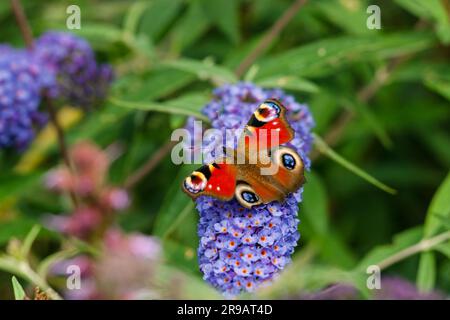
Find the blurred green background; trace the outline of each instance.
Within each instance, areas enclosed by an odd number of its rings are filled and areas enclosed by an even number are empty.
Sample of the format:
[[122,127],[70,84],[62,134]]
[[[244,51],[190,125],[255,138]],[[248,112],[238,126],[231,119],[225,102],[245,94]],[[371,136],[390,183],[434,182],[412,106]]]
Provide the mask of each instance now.
[[[343,280],[363,286],[366,265],[381,261],[419,242],[450,230],[450,104],[450,6],[448,1],[395,0],[391,1],[338,0],[334,1],[308,1],[241,78],[261,86],[282,88],[310,107],[316,122],[315,133],[325,139],[334,151],[375,178],[398,191],[393,196],[362,179],[336,162],[336,158],[315,150],[299,214],[301,239],[296,251],[292,268],[284,273],[280,284],[260,294],[265,297],[278,297],[316,290],[331,283]],[[117,76],[109,98],[100,109],[84,114],[67,107],[62,111],[69,144],[89,138],[103,147],[118,146],[122,152],[110,170],[110,181],[120,186],[150,157],[169,141],[172,130],[183,125],[186,114],[197,114],[210,97],[212,89],[218,85],[239,80],[234,71],[290,5],[292,1],[207,0],[87,1],[22,1],[36,37],[49,29],[66,30],[66,6],[77,3],[81,9],[81,30],[72,31],[87,39],[96,51],[98,59],[113,64]],[[121,226],[128,231],[138,231],[163,238],[164,252],[169,264],[197,279],[201,279],[195,254],[198,241],[196,233],[197,213],[189,208],[190,200],[179,191],[179,183],[191,167],[173,165],[167,155],[151,173],[132,187],[132,206],[118,218]],[[39,137],[24,154],[0,154],[0,246],[5,249],[12,238],[23,239],[33,224],[40,223],[44,213],[67,212],[67,199],[58,199],[41,186],[44,173],[60,162],[55,137],[48,134]],[[416,252],[383,270],[383,274],[395,274],[414,282],[423,290],[437,289],[448,294],[450,290],[450,243],[448,239],[426,253]],[[23,42],[7,0],[0,3],[0,42],[23,47]],[[61,236],[45,229],[34,243],[34,259],[38,260],[55,251],[63,240]],[[381,9],[381,30],[366,28],[367,6],[376,3]],[[11,298],[11,273],[0,271],[0,298]],[[170,106],[174,112],[157,112]]]

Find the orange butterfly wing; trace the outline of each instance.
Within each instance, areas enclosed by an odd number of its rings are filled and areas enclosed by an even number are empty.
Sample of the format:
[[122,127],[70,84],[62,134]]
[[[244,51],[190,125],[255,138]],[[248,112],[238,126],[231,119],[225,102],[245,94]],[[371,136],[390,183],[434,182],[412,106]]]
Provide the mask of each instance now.
[[272,162],[278,165],[278,171],[272,176],[282,188],[288,192],[292,192],[298,189],[304,182],[304,165],[303,161],[297,152],[293,149],[286,147],[281,147],[272,152]]

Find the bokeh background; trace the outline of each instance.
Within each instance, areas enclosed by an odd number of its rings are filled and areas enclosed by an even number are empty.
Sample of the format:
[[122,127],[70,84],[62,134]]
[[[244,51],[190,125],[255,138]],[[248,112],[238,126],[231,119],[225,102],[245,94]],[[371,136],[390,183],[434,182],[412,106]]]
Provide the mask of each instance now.
[[[450,293],[450,107],[450,3],[444,0],[425,1],[413,0],[380,1],[346,0],[305,1],[284,27],[271,38],[270,32],[294,2],[281,0],[154,0],[144,1],[22,1],[35,38],[50,30],[66,31],[67,6],[77,4],[81,9],[81,29],[69,31],[86,39],[95,51],[97,61],[113,65],[115,76],[108,94],[98,107],[88,109],[66,103],[58,107],[58,114],[69,149],[83,141],[92,143],[80,152],[91,162],[110,161],[101,179],[110,191],[115,189],[120,213],[108,212],[116,229],[105,245],[98,235],[104,233],[102,223],[96,236],[85,239],[56,230],[54,215],[69,217],[75,213],[69,195],[48,190],[49,173],[63,163],[55,132],[50,124],[36,131],[36,137],[25,150],[2,149],[0,155],[0,299],[14,299],[11,276],[15,275],[30,298],[36,285],[46,291],[50,286],[65,298],[221,298],[220,294],[202,280],[196,257],[198,213],[180,189],[180,182],[193,167],[174,165],[170,159],[170,136],[173,130],[184,125],[187,116],[199,114],[202,107],[210,100],[214,87],[243,80],[265,88],[281,88],[309,107],[315,120],[317,138],[299,212],[301,238],[291,264],[272,285],[242,297],[285,298],[394,298],[445,297]],[[25,44],[7,0],[0,3],[0,42],[23,48]],[[63,267],[71,261],[83,265],[89,281],[83,283],[84,292],[67,292]],[[381,263],[385,290],[366,289],[366,266]],[[368,30],[366,9],[372,3],[381,8],[381,29]],[[141,255],[127,252],[136,243],[152,242],[154,252]],[[260,50],[261,42],[268,45]]]

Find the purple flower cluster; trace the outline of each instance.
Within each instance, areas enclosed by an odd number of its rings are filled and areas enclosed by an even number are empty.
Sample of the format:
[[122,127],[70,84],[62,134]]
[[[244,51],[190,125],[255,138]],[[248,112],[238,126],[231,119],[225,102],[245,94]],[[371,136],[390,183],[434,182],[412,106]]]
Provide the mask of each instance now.
[[[250,292],[263,283],[271,279],[290,262],[290,258],[300,236],[297,230],[298,221],[297,216],[298,204],[301,200],[302,189],[288,196],[284,203],[274,202],[247,210],[234,199],[227,202],[204,196],[197,199],[197,208],[200,214],[198,229],[200,240],[198,251],[200,269],[204,275],[204,279],[228,296],[233,296],[245,291]],[[215,90],[213,100],[203,109],[203,113],[211,120],[212,127],[221,130],[243,128],[259,104],[266,99],[273,98],[280,100],[287,109],[287,118],[295,133],[295,137],[288,145],[296,150],[302,158],[307,169],[311,165],[308,156],[312,143],[311,130],[314,123],[307,106],[296,102],[293,97],[278,89],[265,90],[250,83],[239,83],[234,85],[226,85]],[[189,119],[187,128],[192,129],[193,119]],[[208,147],[208,141],[203,141],[203,148]]]
[[446,297],[440,292],[436,290],[429,292],[420,292],[414,283],[400,277],[396,276],[389,276],[382,279],[381,284],[381,290],[376,290],[374,295],[374,299],[381,300],[442,300]]
[[[396,276],[389,275],[381,278],[381,288],[378,290],[374,290],[372,299],[377,300],[441,300],[445,299],[445,295],[441,292],[436,290],[429,292],[420,292],[415,285],[415,284],[406,279]],[[297,296],[287,296],[286,299],[315,300],[351,300],[362,299],[358,291],[353,285],[344,283],[337,283],[318,291],[305,294],[303,293]]]
[[32,51],[14,49],[6,45],[0,45],[0,149],[14,148],[20,151],[25,149],[33,139],[37,128],[46,123],[47,115],[38,110],[42,99],[42,94],[46,92],[53,99],[76,106],[90,108],[105,96],[113,76],[111,66],[97,64],[93,51],[86,41],[69,33],[55,32],[50,32],[41,36],[36,42]]
[[43,72],[41,65],[37,59],[31,54],[25,51],[16,50],[7,46],[0,46],[0,149],[11,148],[22,150],[26,148],[35,136],[35,128],[43,125],[46,121],[46,115],[38,111],[41,100],[40,94],[43,89],[50,84],[52,79]]
[[110,66],[105,64],[97,64],[94,53],[88,42],[83,39],[69,33],[59,32],[49,32],[42,35],[36,42],[34,53],[39,60],[43,62],[48,72],[55,75],[56,80],[49,89],[49,94],[52,98],[60,100],[63,103],[67,103],[85,108],[89,108],[105,97],[108,88],[113,76],[112,70]]

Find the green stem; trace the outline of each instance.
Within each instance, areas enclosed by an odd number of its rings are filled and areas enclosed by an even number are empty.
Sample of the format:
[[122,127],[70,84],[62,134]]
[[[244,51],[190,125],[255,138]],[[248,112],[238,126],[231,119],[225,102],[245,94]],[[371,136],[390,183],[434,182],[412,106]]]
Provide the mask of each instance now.
[[26,261],[23,261],[11,256],[0,256],[0,269],[15,275],[22,278],[38,287],[47,294],[50,299],[54,300],[62,300],[61,296],[53,289],[49,285],[46,280],[34,271]]
[[437,235],[431,238],[421,240],[420,242],[404,249],[387,258],[383,260],[377,264],[381,270],[385,269],[398,262],[415,254],[429,250],[441,243],[446,242],[444,241],[450,240],[450,231],[448,231]]
[[176,219],[167,230],[163,235],[162,238],[163,240],[167,239],[167,238],[178,226],[192,210],[194,208],[194,204],[193,202],[189,202],[181,212]]
[[272,26],[265,34],[257,45],[244,59],[235,70],[235,74],[239,79],[251,65],[261,56],[279,35],[281,32],[294,17],[307,0],[295,0],[286,10],[277,20]]
[[337,153],[331,148],[328,145],[321,137],[313,133],[314,139],[314,143],[318,151],[327,156],[342,166],[355,174],[373,185],[386,192],[392,194],[396,194],[397,192],[396,190],[388,186],[370,175]]

